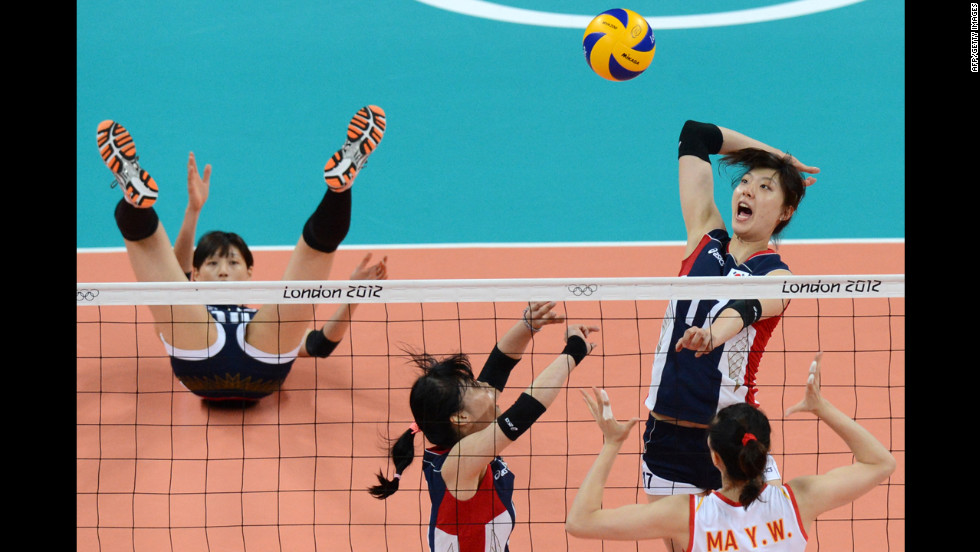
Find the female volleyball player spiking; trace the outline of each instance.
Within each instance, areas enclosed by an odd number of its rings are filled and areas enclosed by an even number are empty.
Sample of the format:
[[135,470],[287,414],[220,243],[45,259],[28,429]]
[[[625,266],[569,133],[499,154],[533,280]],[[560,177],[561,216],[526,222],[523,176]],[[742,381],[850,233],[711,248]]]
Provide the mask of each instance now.
[[786,411],[786,416],[801,412],[812,412],[842,438],[854,456],[854,464],[836,468],[824,474],[797,477],[782,485],[766,485],[764,474],[770,443],[770,423],[763,411],[746,403],[735,403],[724,408],[714,416],[707,430],[710,459],[721,475],[722,486],[707,495],[676,495],[651,503],[627,505],[615,508],[602,508],[603,490],[615,458],[638,419],[622,422],[616,421],[605,390],[594,390],[594,398],[583,392],[588,408],[605,436],[602,449],[576,495],[566,520],[566,531],[575,536],[593,539],[616,540],[666,539],[691,552],[705,552],[711,550],[745,550],[763,548],[776,552],[803,552],[806,548],[808,530],[820,514],[847,504],[869,492],[891,475],[896,467],[895,457],[873,435],[820,395],[820,353],[810,367],[804,399]]
[[[721,486],[720,474],[711,462],[705,439],[706,426],[720,409],[740,401],[756,406],[756,373],[765,346],[787,305],[780,299],[721,300],[696,300],[672,300],[665,315],[653,367],[649,393],[645,403],[650,412],[644,433],[644,449],[641,467],[644,488],[650,502],[677,493],[701,493]],[[688,241],[679,276],[775,276],[792,274],[770,244],[789,223],[806,191],[817,179],[800,173],[818,174],[819,169],[800,163],[795,157],[735,131],[712,124],[688,120],[682,127],[678,149],[679,193]],[[714,201],[714,184],[710,156],[722,153],[721,165],[738,168],[731,203],[731,235],[727,230],[720,210]],[[770,458],[767,477],[778,482],[778,470]]]
[[[150,305],[156,329],[167,350],[175,376],[192,392],[206,399],[255,401],[276,391],[287,376],[296,357],[302,354],[320,357],[329,355],[348,327],[350,310],[344,308],[320,331],[310,331],[314,305],[306,304],[265,305],[257,309],[232,305]],[[187,255],[187,240],[192,241],[197,216],[186,217],[183,234],[173,248],[153,208],[159,190],[153,178],[141,167],[131,135],[121,124],[107,119],[98,125],[97,140],[101,155],[125,194],[115,208],[115,218],[138,282],[171,282],[189,279],[181,265]],[[346,141],[325,165],[324,177],[328,190],[303,228],[284,273],[283,280],[323,280],[329,275],[335,252],[350,227],[353,181],[381,140],[385,129],[385,112],[378,106],[366,106],[358,111],[349,123]],[[190,267],[191,279],[199,281],[247,281],[252,275],[253,257],[242,237],[230,232],[211,232],[200,239]],[[195,160],[192,153],[188,165],[189,208],[203,206],[210,177],[210,166],[206,166],[203,180],[198,174]],[[354,279],[381,279],[386,277],[385,261],[369,266],[367,256],[354,272]]]
[[541,416],[557,396],[572,371],[596,347],[586,339],[597,327],[571,324],[566,331],[564,349],[506,411],[501,412],[496,401],[533,335],[545,325],[561,322],[565,318],[553,312],[554,302],[530,303],[524,313],[523,320],[514,325],[496,344],[478,377],[474,377],[468,357],[462,353],[439,360],[426,354],[411,355],[423,374],[413,384],[409,399],[414,422],[395,442],[390,452],[396,472],[392,481],[378,473],[379,484],[369,489],[373,496],[383,500],[397,491],[400,477],[415,457],[414,436],[419,430],[434,445],[424,452],[423,468],[431,501],[428,541],[430,551],[506,552],[515,521],[513,501],[514,475],[499,455]]

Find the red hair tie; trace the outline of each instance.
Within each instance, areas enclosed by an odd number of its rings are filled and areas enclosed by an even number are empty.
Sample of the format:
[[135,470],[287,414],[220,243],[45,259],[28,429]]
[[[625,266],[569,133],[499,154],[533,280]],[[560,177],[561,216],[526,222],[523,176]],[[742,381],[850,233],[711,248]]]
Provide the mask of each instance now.
[[420,430],[418,426],[414,421],[410,426],[409,428],[413,435],[418,433]]
[[757,440],[756,436],[752,433],[746,432],[743,436],[741,441],[743,446],[744,446],[749,442],[755,440]]

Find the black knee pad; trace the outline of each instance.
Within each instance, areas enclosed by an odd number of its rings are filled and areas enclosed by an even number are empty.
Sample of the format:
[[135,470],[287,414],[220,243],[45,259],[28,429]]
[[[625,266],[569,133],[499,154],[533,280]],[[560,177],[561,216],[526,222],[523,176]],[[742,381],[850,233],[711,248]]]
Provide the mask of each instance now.
[[160,220],[152,207],[146,208],[137,208],[122,199],[117,204],[114,215],[118,227],[122,235],[126,240],[133,241],[138,241],[150,237],[156,230]]
[[318,251],[329,253],[336,251],[350,229],[352,200],[350,190],[341,193],[328,191],[315,211],[308,219],[303,229],[302,235],[305,242],[312,248]]

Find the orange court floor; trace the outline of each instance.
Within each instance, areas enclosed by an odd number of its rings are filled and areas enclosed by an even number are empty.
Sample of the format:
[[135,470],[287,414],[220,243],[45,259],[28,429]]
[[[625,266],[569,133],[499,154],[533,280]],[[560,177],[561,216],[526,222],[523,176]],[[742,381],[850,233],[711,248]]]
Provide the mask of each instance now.
[[[480,367],[496,338],[520,317],[521,305],[506,304],[361,305],[348,336],[329,359],[298,359],[281,390],[247,409],[209,407],[177,383],[145,307],[77,307],[77,550],[81,552],[390,550],[425,551],[429,501],[418,457],[405,473],[399,492],[382,502],[367,494],[377,472],[392,473],[382,437],[402,433],[411,421],[406,393],[415,375],[402,351],[404,345],[436,354],[463,351]],[[824,350],[823,393],[873,432],[896,456],[900,467],[886,483],[853,504],[824,514],[810,530],[808,551],[905,551],[905,375],[904,298],[859,300],[795,300],[771,340],[759,374],[759,401],[773,422],[773,451],[784,479],[827,470],[852,460],[843,442],[806,414],[783,420],[782,411],[802,398],[807,369],[816,349]],[[645,400],[664,302],[569,303],[559,306],[569,319],[602,323],[598,349],[574,371],[564,392],[528,434],[508,448],[503,457],[516,476],[514,499],[518,520],[510,542],[512,551],[662,550],[661,543],[586,541],[566,535],[563,516],[601,444],[601,434],[589,417],[579,393],[593,386],[608,388],[617,418],[646,417]],[[554,278],[676,276],[683,245],[597,245],[413,247],[343,247],[338,251],[331,278],[345,279],[366,251],[388,258],[390,279]],[[905,242],[802,242],[781,244],[780,253],[796,275],[905,274]],[[607,487],[607,506],[646,501],[638,486],[642,423],[621,454]],[[561,348],[561,331],[545,329],[532,343],[500,399],[505,408]],[[123,250],[77,252],[77,282],[135,281]],[[278,280],[290,252],[258,249],[253,281]],[[326,317],[333,307],[321,304],[317,317]]]

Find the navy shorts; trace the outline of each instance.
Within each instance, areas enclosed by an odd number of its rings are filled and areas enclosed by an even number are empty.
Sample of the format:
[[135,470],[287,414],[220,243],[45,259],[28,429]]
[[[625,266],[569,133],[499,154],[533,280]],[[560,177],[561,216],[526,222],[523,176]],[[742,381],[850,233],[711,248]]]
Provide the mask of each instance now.
[[[643,435],[644,443],[644,451],[642,457],[645,472],[649,471],[654,477],[644,476],[644,485],[648,494],[675,494],[669,490],[653,489],[658,483],[648,481],[657,479],[669,482],[674,482],[704,490],[715,490],[721,488],[721,474],[713,464],[707,442],[707,430],[702,428],[690,428],[658,420],[649,414]],[[674,489],[675,492],[687,492],[680,489]]]
[[282,355],[261,353],[245,343],[244,338],[246,323],[219,323],[217,325],[218,340],[211,348],[199,351],[178,350],[164,342],[170,356],[172,369],[178,380],[194,394],[209,400],[237,400],[254,401],[269,395],[278,390],[290,371],[299,349]]

